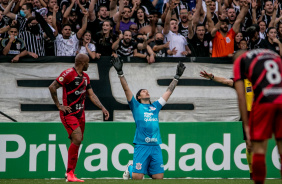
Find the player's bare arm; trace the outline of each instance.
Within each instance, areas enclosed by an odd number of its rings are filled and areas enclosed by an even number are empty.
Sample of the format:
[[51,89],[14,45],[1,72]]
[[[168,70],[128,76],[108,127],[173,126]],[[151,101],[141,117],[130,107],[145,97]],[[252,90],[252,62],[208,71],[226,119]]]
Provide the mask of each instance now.
[[102,104],[96,95],[91,88],[87,90],[87,92],[92,103],[94,104],[99,108],[100,108],[105,116],[105,120],[108,120],[109,116],[109,113],[106,109]]
[[233,83],[234,83],[232,79],[229,79],[221,77],[215,76],[211,73],[207,73],[206,71],[201,71],[200,74],[201,77],[208,79],[213,80],[215,81],[231,87],[233,87]]
[[123,73],[122,68],[123,64],[121,60],[117,57],[112,57],[111,62],[114,67],[115,68],[120,79],[121,84],[125,93],[126,97],[128,101],[131,101],[133,94],[129,88],[129,87]]
[[177,80],[173,80],[170,84],[167,90],[168,91],[172,93],[173,93],[174,90],[178,82]]
[[64,112],[65,114],[66,112],[66,111],[70,113],[71,113],[71,107],[67,106],[64,106],[60,104],[57,96],[57,89],[61,87],[59,83],[55,80],[49,87],[50,92],[53,100],[55,104],[59,110]]
[[174,78],[170,84],[166,91],[163,95],[162,98],[166,101],[168,101],[169,98],[173,92],[178,82],[178,81],[182,75],[186,67],[185,66],[182,62],[179,62],[178,66],[177,64],[176,75],[175,74]]

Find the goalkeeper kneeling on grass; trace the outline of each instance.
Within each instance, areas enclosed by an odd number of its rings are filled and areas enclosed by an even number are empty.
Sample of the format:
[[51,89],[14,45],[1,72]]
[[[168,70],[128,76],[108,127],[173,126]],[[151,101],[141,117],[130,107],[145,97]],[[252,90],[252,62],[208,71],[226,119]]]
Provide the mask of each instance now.
[[185,65],[180,62],[177,66],[176,74],[173,79],[165,93],[155,102],[151,103],[150,99],[150,95],[147,89],[140,89],[137,93],[135,99],[132,92],[129,88],[122,69],[123,63],[119,58],[112,57],[111,62],[116,70],[127,99],[128,103],[133,115],[136,125],[136,130],[134,140],[134,148],[133,165],[129,164],[126,171],[124,172],[123,177],[125,179],[143,179],[145,174],[149,175],[152,179],[163,179],[164,171],[162,153],[160,146],[161,142],[162,143],[159,126],[159,120],[158,115],[161,109],[166,103],[169,98],[173,92],[177,84],[179,79],[183,73],[185,69]]

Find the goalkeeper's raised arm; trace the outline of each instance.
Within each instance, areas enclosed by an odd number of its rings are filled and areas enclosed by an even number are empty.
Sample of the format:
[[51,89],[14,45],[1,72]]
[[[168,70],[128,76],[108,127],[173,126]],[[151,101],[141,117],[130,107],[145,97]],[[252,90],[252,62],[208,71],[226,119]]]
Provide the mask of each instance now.
[[163,94],[162,98],[166,101],[168,101],[169,98],[173,92],[178,82],[178,81],[182,75],[186,67],[182,62],[179,62],[177,66],[176,73],[173,80],[172,81],[167,89],[167,91]]
[[126,80],[124,76],[123,69],[122,71],[123,64],[122,60],[119,59],[119,57],[112,57],[111,60],[112,65],[113,65],[117,72],[118,76],[120,79],[121,84],[125,93],[126,97],[128,101],[131,101],[133,94],[129,88],[129,87]]

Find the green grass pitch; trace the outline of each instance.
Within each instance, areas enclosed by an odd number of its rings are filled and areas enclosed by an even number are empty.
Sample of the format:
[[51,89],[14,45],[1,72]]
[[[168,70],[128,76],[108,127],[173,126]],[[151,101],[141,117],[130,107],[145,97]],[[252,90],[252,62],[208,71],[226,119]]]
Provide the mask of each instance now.
[[[112,179],[85,179],[85,184],[253,184],[253,181],[246,179],[174,179],[154,180],[150,179],[138,180],[132,180]],[[64,179],[0,179],[0,183],[3,184],[53,184],[66,183]],[[270,179],[266,180],[265,184],[282,184],[281,180],[279,179]]]

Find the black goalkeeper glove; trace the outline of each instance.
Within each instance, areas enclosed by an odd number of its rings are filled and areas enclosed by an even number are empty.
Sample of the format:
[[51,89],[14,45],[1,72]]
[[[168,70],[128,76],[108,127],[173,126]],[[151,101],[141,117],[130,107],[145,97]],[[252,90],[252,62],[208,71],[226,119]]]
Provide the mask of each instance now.
[[111,63],[114,67],[116,70],[118,75],[123,75],[123,73],[122,69],[123,63],[119,58],[119,57],[116,58],[112,56],[111,59]]
[[179,61],[178,66],[177,64],[176,75],[173,77],[178,80],[179,80],[179,79],[182,75],[186,67],[183,63]]

